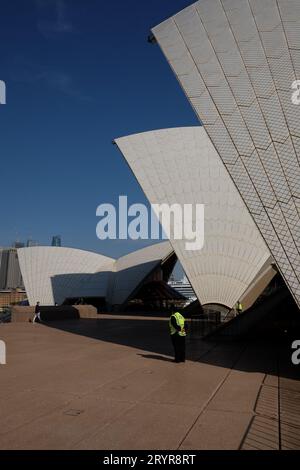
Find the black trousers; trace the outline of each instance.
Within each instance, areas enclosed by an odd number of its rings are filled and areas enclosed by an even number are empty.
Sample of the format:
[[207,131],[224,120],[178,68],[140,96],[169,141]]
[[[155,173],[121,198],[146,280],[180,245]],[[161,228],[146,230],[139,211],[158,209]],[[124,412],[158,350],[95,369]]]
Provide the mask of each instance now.
[[178,362],[185,362],[185,337],[183,336],[181,336],[177,333],[173,334],[175,335],[171,335],[171,338],[174,349],[175,357],[175,361]]

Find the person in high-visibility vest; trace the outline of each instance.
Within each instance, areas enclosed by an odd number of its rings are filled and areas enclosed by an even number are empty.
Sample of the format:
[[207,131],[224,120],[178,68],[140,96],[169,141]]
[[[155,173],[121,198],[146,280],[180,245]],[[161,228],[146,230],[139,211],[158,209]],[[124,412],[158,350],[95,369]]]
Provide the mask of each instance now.
[[179,363],[181,362],[185,362],[185,340],[186,336],[185,319],[179,312],[174,312],[171,316],[169,320],[169,326],[172,343],[174,348],[175,358],[175,362]]
[[241,314],[243,311],[243,306],[241,302],[239,300],[236,305],[236,310],[237,314]]

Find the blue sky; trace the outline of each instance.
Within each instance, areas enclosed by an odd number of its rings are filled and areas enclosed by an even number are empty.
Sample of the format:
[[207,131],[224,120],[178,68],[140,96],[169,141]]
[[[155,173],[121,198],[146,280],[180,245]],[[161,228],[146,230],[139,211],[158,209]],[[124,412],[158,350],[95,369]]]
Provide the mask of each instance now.
[[96,236],[96,207],[103,202],[116,203],[120,194],[128,195],[129,203],[146,201],[141,189],[112,141],[116,137],[158,128],[197,125],[198,121],[159,48],[147,43],[149,29],[193,2],[189,0],[7,0],[1,0],[0,31],[0,79],[7,83],[7,105],[0,106],[1,204],[0,246],[6,246],[17,240],[36,239],[41,244],[49,244],[52,236],[60,233],[64,245],[100,252],[116,257],[143,246],[150,242],[112,241],[101,242]]

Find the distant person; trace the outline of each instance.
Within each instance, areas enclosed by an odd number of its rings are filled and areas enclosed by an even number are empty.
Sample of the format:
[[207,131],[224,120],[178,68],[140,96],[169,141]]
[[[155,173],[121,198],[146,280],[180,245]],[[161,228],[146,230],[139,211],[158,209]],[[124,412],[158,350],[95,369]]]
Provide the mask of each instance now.
[[176,312],[171,315],[169,322],[170,333],[173,346],[174,350],[175,359],[174,360],[175,363],[185,362],[185,340],[186,336],[185,319],[179,312]]
[[241,314],[243,311],[243,306],[241,302],[239,301],[241,300],[239,300],[236,305],[236,309],[237,315]]
[[33,323],[37,323],[41,322],[40,311],[40,302],[37,302],[35,308],[35,315],[33,321]]

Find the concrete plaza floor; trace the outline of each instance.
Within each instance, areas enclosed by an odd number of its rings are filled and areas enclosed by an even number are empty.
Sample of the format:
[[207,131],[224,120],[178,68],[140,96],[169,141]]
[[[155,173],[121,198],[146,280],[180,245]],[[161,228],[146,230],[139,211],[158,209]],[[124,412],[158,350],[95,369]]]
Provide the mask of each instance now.
[[188,359],[184,365],[171,362],[172,351],[166,321],[160,318],[111,316],[107,315],[98,320],[86,319],[53,323],[49,326],[28,323],[0,324],[0,338],[7,343],[7,364],[0,367],[0,449],[135,449],[197,450],[203,449],[300,449],[300,368],[291,364],[289,346],[275,346],[262,340],[234,343],[205,342],[199,339],[189,340],[187,345]]

